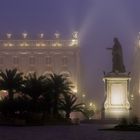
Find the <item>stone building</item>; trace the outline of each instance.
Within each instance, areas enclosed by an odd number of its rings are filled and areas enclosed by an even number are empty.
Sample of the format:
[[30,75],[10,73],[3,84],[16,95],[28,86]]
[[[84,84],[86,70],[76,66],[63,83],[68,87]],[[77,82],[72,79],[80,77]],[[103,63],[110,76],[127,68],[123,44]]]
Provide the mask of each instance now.
[[5,38],[1,40],[0,41],[0,69],[3,70],[7,68],[8,69],[16,68],[20,71],[25,73],[26,74],[30,73],[35,72],[38,74],[49,74],[53,73],[66,75],[73,83],[74,85],[73,91],[77,93],[79,86],[80,63],[79,49],[78,40],[78,33],[74,32],[71,39],[69,40],[62,40],[59,33],[55,33],[55,39],[53,40],[48,40],[45,38],[43,33],[39,35],[38,39],[31,39],[28,35],[27,33],[23,33],[19,40],[11,34],[7,34]]

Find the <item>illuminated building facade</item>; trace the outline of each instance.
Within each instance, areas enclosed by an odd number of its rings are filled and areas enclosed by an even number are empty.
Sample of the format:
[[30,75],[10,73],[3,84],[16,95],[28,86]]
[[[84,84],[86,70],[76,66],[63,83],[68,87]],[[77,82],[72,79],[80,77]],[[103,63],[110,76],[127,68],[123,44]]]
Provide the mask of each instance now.
[[60,39],[60,35],[59,33],[55,33],[55,39],[53,40],[46,40],[43,33],[39,35],[39,38],[34,40],[30,39],[27,33],[23,33],[21,39],[13,39],[15,38],[11,34],[7,34],[5,38],[5,39],[0,40],[0,69],[4,70],[5,68],[9,69],[16,68],[20,71],[26,74],[30,73],[35,72],[38,74],[44,74],[44,75],[53,73],[66,75],[73,83],[75,87],[74,86],[73,92],[77,92],[79,85],[78,86],[79,80],[80,65],[78,38],[78,33],[74,32],[71,39],[69,40],[62,40]]

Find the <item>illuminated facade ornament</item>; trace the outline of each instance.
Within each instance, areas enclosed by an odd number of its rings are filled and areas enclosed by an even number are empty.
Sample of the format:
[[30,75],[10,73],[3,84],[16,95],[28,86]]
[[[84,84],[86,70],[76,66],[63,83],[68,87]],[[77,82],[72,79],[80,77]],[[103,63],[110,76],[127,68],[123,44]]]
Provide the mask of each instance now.
[[72,33],[72,39],[70,43],[70,46],[77,46],[78,44],[78,31],[77,33],[76,31]]
[[22,35],[24,39],[28,37],[26,36],[29,35],[25,32],[23,33],[22,34]]
[[72,33],[73,40],[74,39],[78,39],[78,32],[76,31]]
[[12,35],[11,33],[7,33],[6,35],[8,39],[11,39]]
[[57,32],[54,34],[56,39],[59,39],[60,38],[60,34]]
[[42,32],[40,35],[40,38],[43,38],[44,36],[44,34]]

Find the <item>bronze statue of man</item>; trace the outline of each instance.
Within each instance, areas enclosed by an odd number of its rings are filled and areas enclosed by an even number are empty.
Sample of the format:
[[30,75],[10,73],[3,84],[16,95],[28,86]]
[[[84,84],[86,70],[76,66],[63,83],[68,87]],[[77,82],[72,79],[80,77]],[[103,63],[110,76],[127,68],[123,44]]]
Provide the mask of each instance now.
[[113,62],[112,67],[112,72],[116,72],[123,73],[125,72],[125,67],[123,63],[123,57],[122,48],[120,42],[119,43],[118,38],[114,38],[114,43],[113,48],[109,48],[107,49],[112,50],[112,64]]

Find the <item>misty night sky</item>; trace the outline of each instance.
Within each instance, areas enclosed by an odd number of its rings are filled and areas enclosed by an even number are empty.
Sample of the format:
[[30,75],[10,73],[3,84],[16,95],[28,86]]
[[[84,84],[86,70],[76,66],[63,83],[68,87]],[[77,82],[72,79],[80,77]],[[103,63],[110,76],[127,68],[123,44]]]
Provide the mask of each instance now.
[[0,0],[0,37],[2,37],[5,33],[10,32],[14,34],[20,34],[24,31],[31,35],[36,35],[44,31],[45,37],[52,38],[55,31],[61,33],[62,38],[69,39],[72,32],[76,30],[80,33],[80,42],[82,66],[82,72],[84,80],[85,87],[85,93],[94,100],[98,103],[102,103],[104,95],[102,78],[103,76],[103,70],[107,71],[107,72],[111,71],[111,62],[112,57],[110,52],[105,49],[113,46],[113,38],[118,37],[122,45],[124,54],[124,60],[126,68],[128,72],[132,70],[133,54],[134,49],[137,36],[140,29],[140,0]]

